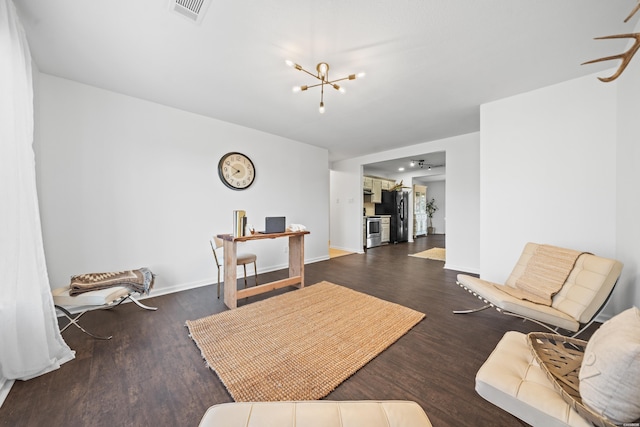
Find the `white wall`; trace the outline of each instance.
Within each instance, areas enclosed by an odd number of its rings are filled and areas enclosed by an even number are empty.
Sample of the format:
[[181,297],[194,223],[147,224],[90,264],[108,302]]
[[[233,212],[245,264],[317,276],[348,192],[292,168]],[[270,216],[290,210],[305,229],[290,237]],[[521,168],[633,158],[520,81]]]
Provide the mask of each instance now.
[[[362,179],[362,167],[356,167],[360,171],[358,182],[353,179],[359,172],[343,171],[332,169],[330,172],[330,239],[331,247],[338,249],[354,252],[363,252],[364,242],[361,229],[358,233],[357,227],[362,228],[363,212]],[[355,214],[358,218],[358,222],[351,220]]]
[[435,204],[438,208],[438,210],[434,212],[432,219],[432,223],[435,230],[435,234],[446,234],[446,225],[445,221],[446,215],[446,180],[441,180],[439,181],[431,181],[427,183],[427,189],[426,196],[427,202],[432,199],[435,199]]
[[593,75],[487,104],[481,107],[481,143],[480,147],[481,193],[481,276],[487,280],[503,282],[510,273],[525,243],[531,241],[588,251],[606,257],[617,258],[616,245],[616,191],[618,178],[616,152],[617,122],[616,83],[603,84]]
[[[640,260],[640,192],[638,188],[640,181],[637,170],[640,164],[640,103],[640,61],[636,57],[617,80],[618,114],[617,177],[617,197],[616,222],[617,258],[624,263],[623,271],[610,305],[613,312],[617,313],[634,305],[640,308],[640,280],[639,276]],[[635,32],[640,32],[640,22],[636,25]]]
[[362,251],[362,165],[386,160],[445,151],[447,162],[446,174],[447,230],[446,239],[447,257],[446,268],[475,273],[479,272],[479,136],[479,132],[463,135],[368,155],[333,163],[331,175],[331,238],[332,246],[353,251]]
[[[39,194],[46,256],[52,287],[66,285],[73,274],[148,267],[158,275],[154,295],[215,282],[216,270],[209,244],[210,235],[232,231],[232,210],[246,210],[249,221],[259,229],[264,227],[264,216],[287,216],[287,223],[303,223],[312,232],[305,240],[305,257],[307,262],[328,258],[329,171],[327,150],[201,116],[47,75],[41,73],[37,92],[35,141]],[[234,191],[224,187],[217,175],[217,164],[222,155],[233,150],[246,153],[256,166],[256,182],[246,191]],[[238,249],[257,253],[259,272],[283,267],[287,264],[286,239],[241,243]]]

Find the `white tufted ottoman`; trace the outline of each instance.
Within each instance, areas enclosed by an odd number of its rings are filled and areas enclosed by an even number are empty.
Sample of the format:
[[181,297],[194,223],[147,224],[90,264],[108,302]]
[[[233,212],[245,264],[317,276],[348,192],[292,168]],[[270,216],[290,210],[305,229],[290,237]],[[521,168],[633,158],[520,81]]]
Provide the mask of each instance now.
[[583,418],[565,402],[561,395],[557,392],[545,373],[538,365],[534,355],[529,346],[527,335],[514,331],[510,331],[505,334],[478,372],[476,376],[476,390],[480,396],[492,403],[535,427],[554,427],[558,426],[593,427],[588,421]]
[[431,427],[432,425],[424,411],[417,403],[409,401],[323,401],[272,402],[244,403],[246,402],[226,403],[212,406],[207,411],[200,422],[199,427],[312,427]]

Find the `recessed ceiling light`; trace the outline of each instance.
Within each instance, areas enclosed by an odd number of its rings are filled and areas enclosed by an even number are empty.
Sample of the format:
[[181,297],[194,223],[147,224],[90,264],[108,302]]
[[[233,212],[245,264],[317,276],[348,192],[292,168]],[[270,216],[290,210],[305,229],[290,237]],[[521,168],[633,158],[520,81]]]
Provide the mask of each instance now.
[[397,170],[402,171],[406,170],[405,169],[404,167],[401,167]]

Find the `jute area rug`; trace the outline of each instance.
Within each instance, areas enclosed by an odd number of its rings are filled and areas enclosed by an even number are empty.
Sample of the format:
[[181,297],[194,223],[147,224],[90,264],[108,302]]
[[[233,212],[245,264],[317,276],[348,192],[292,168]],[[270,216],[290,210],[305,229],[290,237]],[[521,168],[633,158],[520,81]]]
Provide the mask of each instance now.
[[406,333],[425,317],[423,313],[324,281],[316,284],[194,321],[185,322],[208,367],[214,370],[235,401],[261,401],[314,400],[322,398]]
[[446,249],[442,248],[431,248],[431,249],[417,253],[408,255],[415,257],[435,260],[442,261],[446,261]]

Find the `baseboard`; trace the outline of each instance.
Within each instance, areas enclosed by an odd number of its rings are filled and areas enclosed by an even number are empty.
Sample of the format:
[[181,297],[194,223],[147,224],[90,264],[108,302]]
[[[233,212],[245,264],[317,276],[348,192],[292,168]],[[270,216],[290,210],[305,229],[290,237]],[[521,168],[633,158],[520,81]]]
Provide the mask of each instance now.
[[[136,296],[136,300],[140,301],[144,301],[145,299],[157,297],[197,288],[210,285],[217,283],[217,277],[212,277],[192,282],[179,284],[171,286],[157,288],[153,288],[150,295],[144,295]],[[103,306],[78,306],[71,309],[65,306],[72,314],[76,314],[86,310],[103,309]],[[283,264],[262,269],[258,269],[258,275],[288,268],[288,264]],[[309,264],[322,261],[329,260],[329,255],[304,260],[305,264]],[[248,277],[254,276],[249,270],[248,272]],[[131,303],[130,299],[122,303]],[[63,313],[59,313],[57,317],[62,317]]]
[[0,407],[1,407],[9,393],[14,383],[14,380],[9,380],[4,378],[0,378]]
[[362,247],[360,247],[356,249],[338,246],[331,246],[331,248],[342,251],[346,252],[357,253],[364,253],[364,251]]
[[[213,277],[203,279],[195,282],[185,283],[172,286],[154,289],[151,295],[136,299],[143,300],[149,298],[170,294],[183,291],[197,288],[210,285],[217,283],[217,277]],[[288,268],[288,264],[282,264],[260,269],[258,269],[258,275],[275,271],[286,269]],[[309,264],[322,261],[329,260],[329,256],[327,255],[322,256],[305,260],[305,264]],[[253,275],[249,268],[247,272],[247,277],[252,277]],[[223,276],[223,272],[221,272],[221,276]]]
[[480,272],[479,269],[475,268],[469,268],[471,267],[453,265],[446,263],[445,264],[444,268],[446,269],[458,271],[466,273],[474,274],[478,274],[479,276]]

